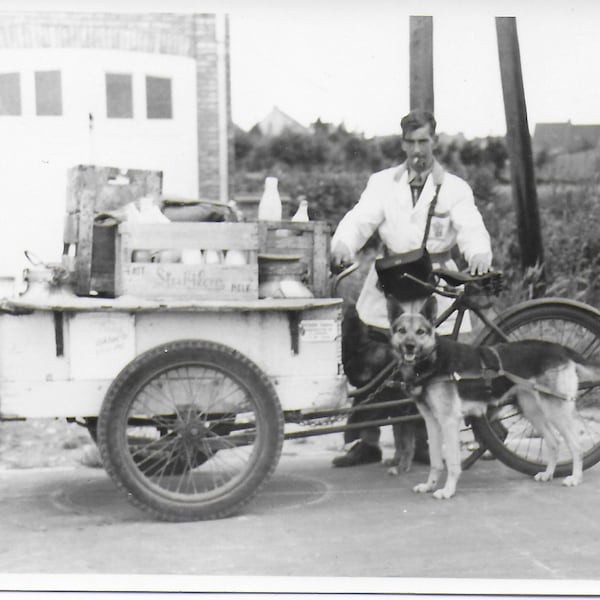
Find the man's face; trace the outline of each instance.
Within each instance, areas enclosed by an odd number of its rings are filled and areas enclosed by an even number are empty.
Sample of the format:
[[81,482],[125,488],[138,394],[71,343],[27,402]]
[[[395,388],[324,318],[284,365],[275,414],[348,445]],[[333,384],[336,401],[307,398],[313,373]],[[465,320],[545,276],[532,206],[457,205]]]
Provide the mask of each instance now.
[[436,140],[435,136],[431,134],[429,123],[421,127],[413,130],[405,134],[402,139],[402,147],[406,154],[409,166],[416,172],[421,172],[429,170],[432,166],[433,162],[433,151],[435,146]]

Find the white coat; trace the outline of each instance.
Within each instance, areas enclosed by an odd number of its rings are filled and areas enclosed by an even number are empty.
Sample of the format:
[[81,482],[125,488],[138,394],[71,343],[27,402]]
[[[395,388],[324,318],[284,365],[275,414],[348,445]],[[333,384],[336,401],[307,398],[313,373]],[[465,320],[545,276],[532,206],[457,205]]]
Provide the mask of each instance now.
[[[426,246],[429,252],[433,254],[434,265],[452,269],[457,268],[453,260],[447,259],[441,264],[435,262],[435,254],[449,252],[456,243],[467,262],[476,254],[491,253],[490,238],[474,200],[471,188],[463,179],[444,171],[439,163],[434,162],[433,170],[427,178],[417,203],[413,206],[406,163],[376,173],[371,176],[358,202],[341,220],[332,239],[332,249],[341,240],[353,254],[360,250],[373,233],[377,230],[381,239],[391,253],[402,253],[421,247],[429,207],[435,193],[436,185],[441,184],[437,202]],[[355,307],[362,321],[376,327],[389,328],[384,294],[376,287],[377,275],[372,264]],[[454,321],[450,320],[438,328],[439,333],[450,333]],[[449,304],[448,299],[438,295],[439,313]]]

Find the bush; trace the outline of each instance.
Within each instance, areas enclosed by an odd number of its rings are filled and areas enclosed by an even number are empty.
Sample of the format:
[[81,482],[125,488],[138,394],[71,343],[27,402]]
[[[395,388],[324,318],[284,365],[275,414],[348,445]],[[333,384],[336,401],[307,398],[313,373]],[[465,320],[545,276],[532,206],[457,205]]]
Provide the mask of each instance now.
[[[450,170],[465,178],[473,188],[476,201],[492,240],[495,266],[504,272],[506,288],[497,304],[500,308],[528,298],[537,293],[544,276],[547,283],[545,293],[577,299],[600,306],[600,203],[598,184],[562,186],[545,186],[539,190],[539,205],[545,263],[523,271],[517,232],[516,216],[509,187],[500,178],[506,159],[504,140],[489,137],[485,142],[467,142],[461,148],[452,143],[438,150],[437,156]],[[236,159],[235,186],[238,193],[261,194],[267,175],[278,177],[282,194],[289,196],[294,207],[302,195],[308,200],[311,219],[327,221],[335,227],[344,214],[357,202],[371,172],[402,162],[404,158],[399,135],[371,139],[319,121],[314,126],[314,133],[287,133],[271,138],[264,137],[256,132],[236,132]]]

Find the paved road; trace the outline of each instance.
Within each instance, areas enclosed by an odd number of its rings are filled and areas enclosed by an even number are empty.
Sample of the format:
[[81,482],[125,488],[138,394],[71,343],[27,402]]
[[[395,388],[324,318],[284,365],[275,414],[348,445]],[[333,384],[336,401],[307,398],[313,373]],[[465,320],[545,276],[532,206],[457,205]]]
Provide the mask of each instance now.
[[[542,485],[493,461],[480,461],[464,474],[457,497],[447,502],[413,494],[409,489],[425,477],[426,467],[419,465],[402,478],[387,477],[384,467],[373,465],[341,470],[329,467],[333,451],[325,444],[286,442],[282,459],[271,481],[241,515],[224,520],[181,524],[155,522],[130,505],[101,469],[44,469],[0,472],[1,567],[3,588],[16,581],[32,584],[26,573],[54,576],[63,573],[86,575],[82,582],[107,585],[100,575],[134,575],[134,585],[168,586],[172,576],[208,576],[202,584],[222,589],[234,589],[240,576],[243,590],[257,576],[283,579],[255,580],[285,589],[324,577],[351,578],[353,592],[386,582],[395,591],[405,590],[414,577],[440,591],[455,589],[445,580],[436,588],[438,578],[501,579],[544,580],[553,592],[574,593],[585,579],[595,589],[600,576],[600,525],[599,512],[600,466],[587,471],[584,485],[574,489],[563,488],[558,481]],[[487,592],[483,581],[475,591]],[[502,591],[497,587],[487,593]]]

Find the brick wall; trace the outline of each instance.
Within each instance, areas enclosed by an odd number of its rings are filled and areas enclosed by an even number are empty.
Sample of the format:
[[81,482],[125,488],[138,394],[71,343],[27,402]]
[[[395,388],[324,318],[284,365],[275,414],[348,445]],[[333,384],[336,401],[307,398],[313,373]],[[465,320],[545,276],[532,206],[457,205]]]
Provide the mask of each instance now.
[[[220,184],[219,173],[219,140],[217,78],[217,43],[215,31],[215,14],[132,13],[74,12],[5,12],[0,13],[0,48],[86,48],[113,49],[186,56],[196,59],[198,89],[197,94],[199,195],[203,197],[218,200]],[[226,50],[227,70],[227,101],[229,157],[232,158],[233,134],[231,119],[229,72],[229,45],[227,40]]]

